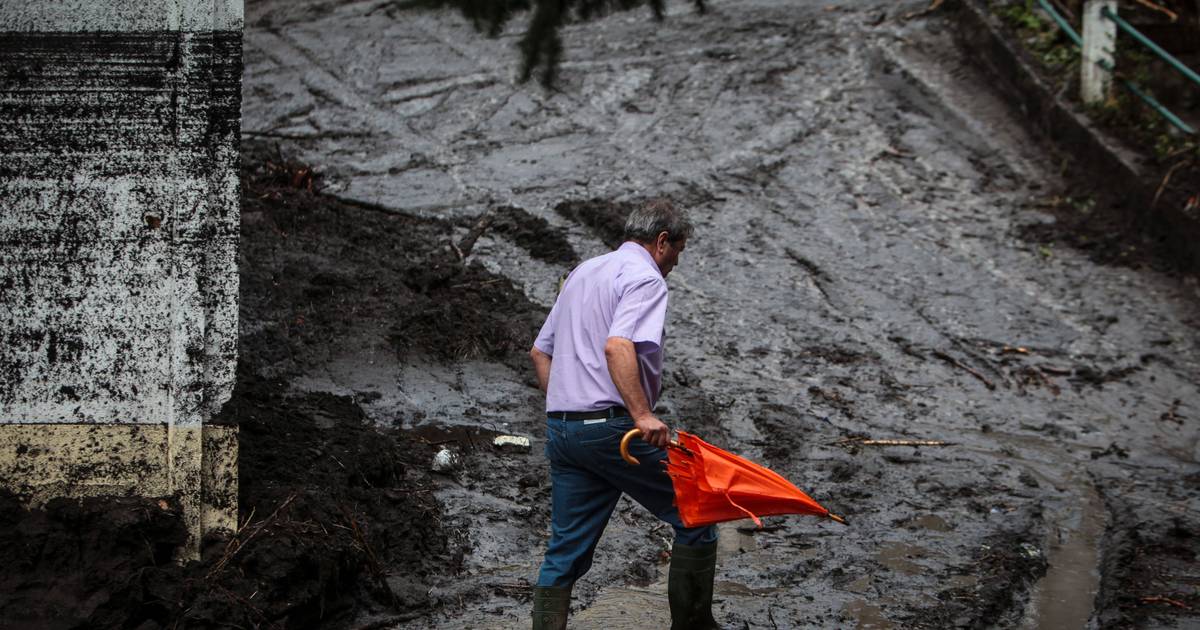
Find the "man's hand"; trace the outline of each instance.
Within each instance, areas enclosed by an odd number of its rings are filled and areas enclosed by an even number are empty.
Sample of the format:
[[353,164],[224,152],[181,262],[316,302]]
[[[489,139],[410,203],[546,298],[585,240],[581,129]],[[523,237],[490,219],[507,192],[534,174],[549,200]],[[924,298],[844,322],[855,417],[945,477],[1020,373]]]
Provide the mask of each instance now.
[[666,448],[670,438],[670,428],[653,414],[647,414],[634,419],[635,427],[641,430],[643,440],[659,448]]

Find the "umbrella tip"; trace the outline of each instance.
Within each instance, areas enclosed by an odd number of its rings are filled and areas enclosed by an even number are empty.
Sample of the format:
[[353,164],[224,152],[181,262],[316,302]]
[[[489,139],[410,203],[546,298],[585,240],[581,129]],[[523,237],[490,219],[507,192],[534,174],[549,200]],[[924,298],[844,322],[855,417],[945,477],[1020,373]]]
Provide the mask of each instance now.
[[843,525],[848,525],[847,521],[842,517],[832,513],[827,513],[827,517],[832,520]]

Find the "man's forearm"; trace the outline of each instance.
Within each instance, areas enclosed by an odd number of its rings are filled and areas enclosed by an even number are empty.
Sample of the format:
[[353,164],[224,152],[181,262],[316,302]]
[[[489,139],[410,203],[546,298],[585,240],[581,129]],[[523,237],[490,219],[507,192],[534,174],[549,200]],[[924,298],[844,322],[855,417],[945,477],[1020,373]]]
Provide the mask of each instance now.
[[631,340],[612,336],[606,343],[605,352],[609,373],[637,428],[642,430],[645,441],[661,448],[665,447],[669,438],[669,428],[653,414],[641,385],[639,369],[635,346]]
[[534,346],[530,351],[530,355],[538,381],[539,387],[544,393],[548,391],[548,384],[552,362],[552,357],[541,351]]
[[630,414],[635,419],[651,414],[648,402],[641,386],[635,347],[632,342],[624,339],[611,338],[605,348],[608,371]]

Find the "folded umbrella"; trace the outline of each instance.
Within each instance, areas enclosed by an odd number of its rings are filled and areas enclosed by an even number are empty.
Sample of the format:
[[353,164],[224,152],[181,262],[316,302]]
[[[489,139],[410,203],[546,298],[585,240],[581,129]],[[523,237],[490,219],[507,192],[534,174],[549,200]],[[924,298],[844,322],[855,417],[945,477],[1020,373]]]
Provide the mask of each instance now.
[[[693,527],[750,517],[761,528],[760,516],[788,514],[806,514],[824,517],[846,525],[844,518],[831,513],[782,476],[760,465],[716,447],[691,434],[680,431],[678,441],[669,442],[667,473],[672,478],[678,510],[685,526]],[[628,453],[628,443],[642,434],[638,428],[625,433],[620,446],[621,456],[632,465],[638,465],[639,461]]]

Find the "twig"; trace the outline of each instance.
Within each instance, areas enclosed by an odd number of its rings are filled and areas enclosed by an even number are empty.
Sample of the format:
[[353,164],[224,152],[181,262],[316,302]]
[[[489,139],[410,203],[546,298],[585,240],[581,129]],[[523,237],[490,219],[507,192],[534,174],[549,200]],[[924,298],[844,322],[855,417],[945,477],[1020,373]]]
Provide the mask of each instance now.
[[1147,0],[1134,0],[1139,4],[1152,10],[1160,12],[1167,16],[1173,24],[1178,20],[1178,15],[1174,12],[1162,6],[1156,4]]
[[1019,354],[1026,355],[1030,354],[1030,351],[1024,347],[1004,345],[1001,349],[1001,353],[1014,353]]
[[917,17],[921,17],[930,13],[938,9],[944,2],[944,0],[932,0],[929,6],[922,10],[911,12],[904,15],[901,19],[907,21]]
[[298,496],[294,492],[284,501],[265,519],[259,522],[243,541],[239,536],[235,536],[226,547],[225,551],[221,558],[206,575],[206,580],[210,580],[222,571],[226,564],[256,537],[264,529],[266,525],[272,522],[280,512],[288,506]]
[[1182,167],[1191,163],[1191,159],[1178,162],[1169,169],[1162,180],[1153,198],[1151,206],[1152,208],[1156,206],[1161,196],[1175,171]]
[[476,283],[466,283],[451,285],[450,286],[451,289],[471,287],[472,286],[484,286],[497,283],[503,281],[505,278],[496,278],[494,279]]
[[1034,369],[1033,372],[1050,391],[1056,396],[1061,393],[1061,388],[1050,380],[1041,369]]
[[1074,12],[1069,7],[1059,0],[1050,0],[1053,5],[1059,10],[1070,23],[1075,23],[1078,21]]
[[980,373],[972,368],[963,364],[953,357],[939,350],[932,350],[933,355],[967,372],[981,381],[990,390],[994,390],[997,386]]
[[387,583],[384,570],[356,520],[343,503],[338,505],[349,525],[355,540],[363,550],[367,558],[369,569],[379,585],[389,597],[393,604],[396,602],[396,596]]
[[1165,603],[1175,607],[1191,610],[1192,607],[1178,600],[1160,596],[1146,596],[1140,598],[1139,601],[1143,603]]

